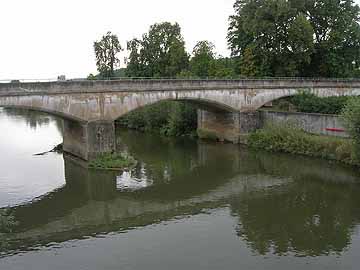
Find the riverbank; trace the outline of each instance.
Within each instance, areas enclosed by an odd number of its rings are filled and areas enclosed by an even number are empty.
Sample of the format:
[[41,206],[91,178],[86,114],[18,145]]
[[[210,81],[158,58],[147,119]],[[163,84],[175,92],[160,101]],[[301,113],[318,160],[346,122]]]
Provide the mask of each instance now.
[[313,157],[323,158],[324,159],[333,160],[355,166],[360,166],[360,162],[354,152],[354,143],[351,139],[314,135],[307,133],[288,123],[282,124],[273,123],[267,125],[263,128],[252,133],[248,136],[247,143],[250,148],[257,149],[261,149],[272,152],[282,152]]

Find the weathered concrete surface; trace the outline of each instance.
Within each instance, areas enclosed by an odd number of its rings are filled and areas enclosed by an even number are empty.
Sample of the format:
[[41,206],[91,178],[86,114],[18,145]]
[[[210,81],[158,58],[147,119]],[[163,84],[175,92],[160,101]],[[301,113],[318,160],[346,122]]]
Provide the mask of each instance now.
[[260,117],[259,112],[213,112],[202,110],[198,110],[198,134],[200,138],[218,139],[220,141],[226,141],[236,143],[242,143],[244,138],[246,134],[257,129],[261,126]]
[[239,111],[243,112],[254,111],[273,100],[292,95],[306,89],[319,96],[360,95],[360,80],[347,81],[331,80],[322,80],[284,79],[282,80],[132,80],[110,81],[77,81],[34,83],[0,84],[0,106],[17,107],[22,107],[45,111],[59,115],[63,117],[85,122],[94,121],[112,121],[135,109],[164,100],[187,100],[230,111]]
[[277,122],[281,123],[282,122],[289,121],[296,124],[299,127],[305,131],[314,134],[331,136],[342,137],[349,137],[345,130],[344,124],[342,122],[339,116],[333,115],[308,113],[288,112],[260,111],[261,121],[261,126],[265,125],[266,123]]
[[97,155],[114,151],[116,146],[115,141],[115,129],[114,122],[97,122],[83,123],[75,121],[68,120],[64,120],[64,124],[63,147],[64,151],[71,154],[81,158],[85,160],[90,160],[95,159]]

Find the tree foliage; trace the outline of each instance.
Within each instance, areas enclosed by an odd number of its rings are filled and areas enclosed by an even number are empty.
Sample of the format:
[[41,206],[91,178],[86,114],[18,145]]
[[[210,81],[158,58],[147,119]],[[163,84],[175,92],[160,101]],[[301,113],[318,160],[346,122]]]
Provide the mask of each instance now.
[[191,73],[200,78],[205,78],[210,76],[210,72],[213,67],[215,63],[215,54],[214,50],[215,48],[214,44],[208,41],[200,41],[194,46],[192,57],[190,61],[190,69]]
[[144,34],[141,39],[134,39],[128,42],[127,48],[130,52],[128,62],[127,75],[134,77],[174,77],[183,70],[188,68],[189,57],[185,49],[185,43],[181,34],[181,29],[178,23],[172,24],[168,22],[164,22],[162,23],[157,23],[151,26],[149,32]]
[[118,120],[118,123],[122,126],[140,131],[157,132],[167,136],[175,136],[188,135],[194,133],[197,127],[197,110],[193,105],[185,103],[172,101],[164,101],[153,105],[145,107],[130,113]]
[[94,41],[94,47],[96,58],[96,62],[97,68],[102,78],[109,78],[114,76],[114,71],[116,67],[120,64],[120,60],[118,59],[117,54],[123,50],[118,39],[118,37],[110,32],[107,32],[100,41]]
[[351,141],[346,139],[333,137],[319,136],[312,135],[305,132],[291,122],[285,122],[283,123],[271,123],[265,126],[264,128],[250,134],[248,141],[249,146],[256,149],[264,149],[273,152],[282,152],[322,158],[331,160],[335,160],[354,165],[360,165],[358,161],[354,156]]
[[[360,59],[360,42],[359,7],[355,5],[353,0],[236,0],[234,5],[235,15],[230,17],[230,24],[228,32],[228,43],[233,56],[240,58],[240,69],[245,75],[256,76],[310,76],[333,77],[347,77],[359,75]],[[246,69],[250,62],[250,70]]]
[[304,92],[297,95],[288,98],[289,102],[295,106],[297,111],[308,113],[336,114],[340,114],[347,103],[351,97],[347,96],[338,96],[324,97],[320,97],[308,92]]
[[360,102],[359,98],[350,98],[343,110],[342,113],[342,118],[349,133],[352,138],[353,138],[356,158],[360,161]]

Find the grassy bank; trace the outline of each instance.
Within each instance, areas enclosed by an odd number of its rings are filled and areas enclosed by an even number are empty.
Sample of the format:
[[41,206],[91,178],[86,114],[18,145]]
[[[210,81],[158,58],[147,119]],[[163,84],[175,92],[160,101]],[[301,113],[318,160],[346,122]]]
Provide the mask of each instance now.
[[262,149],[273,152],[282,152],[322,158],[332,160],[334,160],[353,165],[359,166],[360,162],[356,157],[354,150],[354,144],[352,140],[325,136],[320,136],[308,134],[292,125],[288,123],[284,124],[274,124],[265,126],[264,128],[255,132],[251,133],[248,139],[248,143],[251,148]]
[[95,169],[108,170],[119,170],[130,169],[136,166],[137,162],[134,157],[126,153],[107,153],[109,154],[104,154],[89,162],[89,168]]

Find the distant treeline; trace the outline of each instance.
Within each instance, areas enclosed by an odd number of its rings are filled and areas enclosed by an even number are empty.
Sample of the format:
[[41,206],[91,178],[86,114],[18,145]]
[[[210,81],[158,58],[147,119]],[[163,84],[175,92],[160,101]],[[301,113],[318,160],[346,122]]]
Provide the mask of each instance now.
[[[233,78],[256,77],[356,77],[360,78],[360,7],[350,0],[236,0],[234,4],[234,13],[229,19],[229,26],[227,34],[227,42],[231,52],[230,58],[217,55],[214,43],[205,40],[197,42],[190,55],[185,48],[185,43],[179,23],[162,22],[151,25],[148,32],[126,43],[127,56],[124,60],[125,68],[119,69],[120,61],[118,54],[124,50],[118,37],[110,32],[106,33],[100,40],[94,43],[98,75],[89,74],[88,79],[109,79],[117,77],[182,78]],[[159,130],[162,134],[175,135],[187,133],[193,129],[196,122],[195,109],[187,104],[162,103],[127,116],[121,121],[124,125],[142,130]],[[327,113],[339,113],[347,98],[335,98],[321,99],[304,94],[289,101],[301,111]]]
[[273,76],[282,77],[290,76],[307,77],[360,77],[360,7],[350,0],[236,0],[234,4],[234,13],[229,19],[229,26],[227,34],[227,42],[231,52],[231,57],[223,57],[217,54],[213,43],[205,40],[197,43],[190,55],[185,48],[185,43],[179,23],[162,22],[151,25],[149,31],[138,38],[128,41],[126,45],[127,57],[124,61],[126,68],[118,70],[120,62],[117,54],[124,50],[118,37],[110,32],[94,43],[98,75],[90,75],[89,78],[133,77],[210,78],[229,78]]

